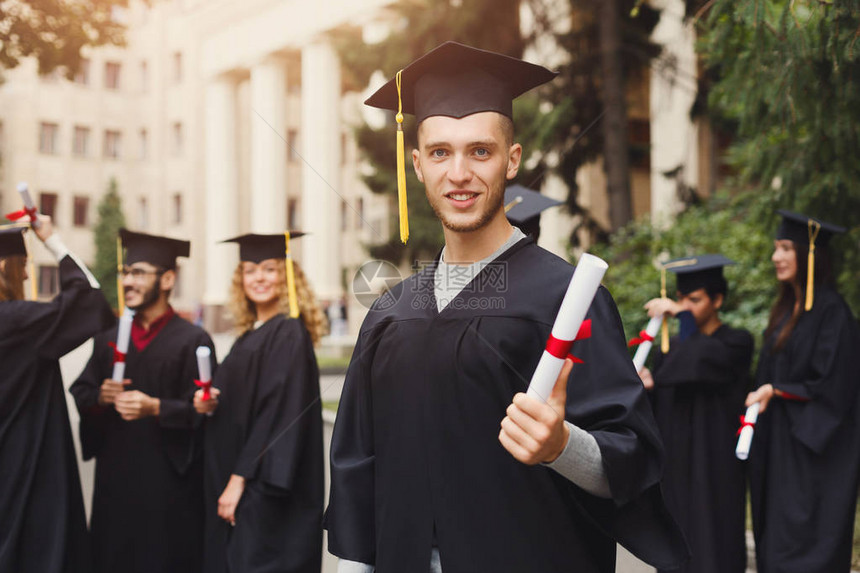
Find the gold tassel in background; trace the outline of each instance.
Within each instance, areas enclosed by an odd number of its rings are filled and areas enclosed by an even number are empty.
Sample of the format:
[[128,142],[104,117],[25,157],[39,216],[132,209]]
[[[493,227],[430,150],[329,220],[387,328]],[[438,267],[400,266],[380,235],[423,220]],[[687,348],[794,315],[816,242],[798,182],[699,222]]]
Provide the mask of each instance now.
[[[669,337],[668,322],[664,313],[661,324],[661,352],[664,354],[668,353],[670,348],[669,343]],[[661,298],[667,298],[666,275],[666,267],[662,265],[661,272]]]
[[809,218],[808,223],[809,242],[807,278],[805,304],[805,310],[808,311],[812,309],[814,296],[814,277],[815,255],[815,241],[821,228],[821,225]]
[[289,304],[289,312],[291,318],[298,318],[300,313],[298,307],[296,287],[294,266],[290,251],[290,234],[288,230],[285,234],[285,254],[286,274],[288,294]]
[[27,263],[30,287],[30,301],[38,301],[38,282],[32,251],[31,244],[28,233],[25,233],[25,246],[27,253]]
[[125,307],[124,298],[124,293],[122,273],[123,271],[123,261],[122,242],[119,236],[116,238],[117,250],[117,289],[118,311],[118,315],[121,317],[124,312]]
[[404,136],[402,123],[403,119],[401,93],[401,77],[402,69],[396,73],[396,84],[398,96],[398,111],[396,115],[397,126],[396,143],[397,167],[397,179],[400,231],[401,240],[404,244],[408,241],[409,231],[406,186]]

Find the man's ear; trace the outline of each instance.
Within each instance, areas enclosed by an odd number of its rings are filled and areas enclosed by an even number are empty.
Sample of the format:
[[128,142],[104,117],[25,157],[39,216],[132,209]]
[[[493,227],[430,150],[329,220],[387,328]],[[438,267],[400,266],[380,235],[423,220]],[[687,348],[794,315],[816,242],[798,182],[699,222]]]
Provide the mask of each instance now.
[[717,293],[712,299],[712,303],[715,309],[719,310],[723,304],[724,300],[724,295],[721,293]]
[[506,179],[511,180],[517,175],[522,156],[522,146],[518,143],[513,143],[509,149],[509,158],[506,173]]
[[423,183],[424,181],[423,175],[421,171],[420,162],[420,153],[418,149],[413,149],[412,152],[413,167],[416,175],[419,181]]
[[165,291],[172,291],[175,285],[176,279],[176,274],[175,270],[167,270],[161,275],[160,284],[160,290]]

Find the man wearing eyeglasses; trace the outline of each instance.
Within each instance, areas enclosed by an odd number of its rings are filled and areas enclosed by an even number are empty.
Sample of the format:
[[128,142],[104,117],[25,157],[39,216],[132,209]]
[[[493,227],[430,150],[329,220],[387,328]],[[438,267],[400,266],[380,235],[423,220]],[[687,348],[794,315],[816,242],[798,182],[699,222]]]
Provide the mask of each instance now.
[[200,418],[193,408],[192,401],[197,376],[196,347],[209,346],[214,366],[213,343],[205,331],[176,315],[168,300],[177,280],[176,258],[190,256],[190,242],[123,230],[119,232],[127,254],[122,272],[122,284],[127,308],[135,312],[126,360],[125,381],[110,380],[116,354],[110,345],[117,337],[116,326],[94,338],[93,356],[71,389],[81,416],[80,433],[84,459],[96,458],[96,473],[90,526],[96,572],[200,572],[202,559],[202,472],[199,440]]

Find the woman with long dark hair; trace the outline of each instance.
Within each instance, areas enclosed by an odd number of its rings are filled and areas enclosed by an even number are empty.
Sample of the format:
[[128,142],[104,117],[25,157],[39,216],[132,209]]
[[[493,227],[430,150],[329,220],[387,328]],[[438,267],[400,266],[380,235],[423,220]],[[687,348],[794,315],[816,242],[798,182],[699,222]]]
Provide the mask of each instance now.
[[195,396],[194,405],[199,413],[212,413],[205,428],[206,520],[204,570],[208,573],[246,573],[263,572],[318,573],[321,568],[323,492],[324,479],[321,406],[319,399],[319,376],[313,347],[322,336],[326,321],[301,269],[285,256],[285,235],[246,235],[229,241],[239,243],[241,261],[234,274],[231,295],[231,310],[239,336],[215,376],[211,399],[204,401],[201,390]]
[[783,220],[777,232],[772,259],[780,287],[765,333],[756,376],[757,389],[746,398],[747,406],[759,401],[761,410],[750,454],[750,478],[754,529],[759,573],[847,573],[850,569],[854,518],[860,473],[860,425],[857,420],[860,383],[856,361],[860,353],[860,334],[856,320],[844,300],[835,289],[828,245],[832,235],[845,229],[789,211],[779,211]]
[[55,234],[49,218],[40,216],[35,233],[55,256],[59,265],[60,293],[49,302],[25,301],[23,285],[26,278],[26,252],[22,228],[0,228],[0,517],[0,571],[22,573],[90,573],[91,565],[82,494],[59,363],[59,358],[111,324],[113,316],[97,282],[83,264],[74,257]]

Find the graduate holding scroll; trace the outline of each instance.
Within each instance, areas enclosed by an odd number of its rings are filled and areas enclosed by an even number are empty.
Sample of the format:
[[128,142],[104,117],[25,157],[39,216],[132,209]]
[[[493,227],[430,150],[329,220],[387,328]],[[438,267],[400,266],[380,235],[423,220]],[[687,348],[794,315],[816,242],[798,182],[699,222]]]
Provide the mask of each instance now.
[[860,328],[845,301],[835,289],[829,249],[831,237],[846,230],[809,216],[781,210],[782,220],[776,235],[772,260],[780,289],[766,328],[756,376],[757,390],[747,397],[747,406],[759,401],[760,411],[749,455],[751,494],[758,572],[847,573],[851,568],[853,527],[860,474],[860,404],[860,370],[856,367],[860,343]]
[[26,253],[22,227],[0,228],[0,389],[0,546],[0,571],[22,573],[89,573],[91,566],[82,493],[58,359],[112,323],[113,316],[95,278],[68,250],[53,229],[49,217],[41,216],[35,233],[59,262],[60,293],[49,302],[25,301],[23,293]]
[[[319,374],[313,347],[324,333],[325,318],[300,267],[285,256],[288,240],[284,234],[268,235],[250,234],[228,240],[239,245],[240,262],[234,273],[231,295],[231,310],[239,336],[215,375],[210,400],[204,400],[204,389],[198,390],[193,404],[199,413],[212,413],[205,426],[206,494],[205,573],[245,572],[319,573],[321,565],[324,470]],[[290,232],[290,238],[302,237],[302,232]]]
[[669,353],[663,354],[657,344],[653,372],[643,367],[640,375],[650,395],[666,451],[663,489],[667,504],[683,529],[693,556],[685,567],[671,571],[695,573],[743,573],[746,569],[745,522],[745,469],[734,453],[743,402],[750,385],[750,369],[754,343],[750,332],[723,324],[719,313],[729,291],[722,267],[735,263],[721,255],[706,254],[667,262],[665,267],[677,275],[677,300],[656,297],[645,305],[649,315],[674,317],[679,323],[679,335],[671,339]]
[[[92,357],[71,390],[81,416],[80,431],[83,457],[96,459],[91,528],[96,573],[123,571],[200,572],[202,563],[203,489],[201,418],[191,404],[198,372],[196,349],[200,346],[214,347],[205,331],[178,316],[168,301],[177,277],[176,258],[190,255],[190,242],[120,229],[120,234],[126,254],[122,283],[127,307],[135,311],[126,356],[118,356],[117,327],[104,332],[95,338]],[[124,381],[112,381],[113,363],[121,358],[126,364]]]
[[[506,573],[529,571],[599,573],[615,571],[616,538],[653,564],[672,565],[683,559],[686,549],[665,509],[659,491],[663,448],[644,391],[629,358],[617,309],[606,288],[600,287],[588,312],[592,335],[574,343],[571,351],[582,363],[568,361],[546,402],[525,393],[545,346],[574,269],[569,263],[542,249],[505,219],[504,186],[517,175],[523,151],[513,136],[512,98],[555,77],[547,68],[448,41],[408,66],[367,101],[368,105],[415,115],[418,124],[417,149],[412,150],[412,166],[444,230],[445,244],[439,258],[377,299],[363,324],[347,374],[335,425],[331,453],[331,497],[326,516],[330,552],[340,557],[341,570],[405,573],[480,571]],[[401,237],[409,238],[403,201]]]

